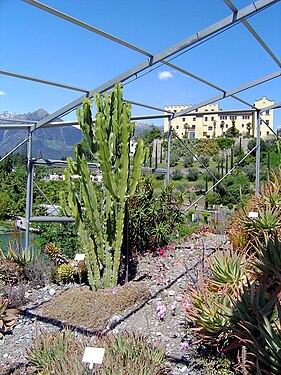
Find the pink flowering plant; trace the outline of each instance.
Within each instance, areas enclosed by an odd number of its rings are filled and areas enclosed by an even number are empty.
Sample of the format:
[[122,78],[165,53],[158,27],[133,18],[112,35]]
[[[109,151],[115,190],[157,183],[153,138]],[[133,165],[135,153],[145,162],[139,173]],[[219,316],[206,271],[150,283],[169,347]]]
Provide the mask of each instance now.
[[164,304],[160,301],[158,301],[157,304],[157,314],[160,320],[163,320],[166,314],[166,308]]

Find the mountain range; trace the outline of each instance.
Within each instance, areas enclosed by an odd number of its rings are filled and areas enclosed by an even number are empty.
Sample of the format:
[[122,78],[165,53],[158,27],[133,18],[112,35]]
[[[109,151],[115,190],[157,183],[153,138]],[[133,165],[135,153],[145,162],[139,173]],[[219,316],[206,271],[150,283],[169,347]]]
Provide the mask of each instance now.
[[[33,143],[32,156],[38,158],[51,159],[55,159],[59,160],[68,156],[74,157],[74,145],[80,142],[82,138],[82,134],[80,130],[73,126],[61,126],[63,127],[42,128],[33,132]],[[9,130],[0,130],[0,156],[3,156],[15,147],[27,137],[27,130],[23,129],[13,129]],[[18,114],[14,112],[10,112],[6,111],[0,114],[0,118],[7,119],[25,120],[32,121],[39,121],[48,115],[49,113],[41,108],[35,111],[23,114]],[[137,122],[135,132],[136,137],[144,132],[144,131],[149,129],[153,125],[143,122]],[[11,124],[11,122],[1,120],[0,124]],[[59,118],[53,121],[61,121]]]

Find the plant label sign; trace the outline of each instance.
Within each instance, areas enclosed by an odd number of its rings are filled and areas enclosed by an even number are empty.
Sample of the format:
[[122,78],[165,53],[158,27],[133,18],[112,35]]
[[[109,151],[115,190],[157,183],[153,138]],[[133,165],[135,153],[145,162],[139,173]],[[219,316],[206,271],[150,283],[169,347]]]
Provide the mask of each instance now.
[[105,348],[98,348],[90,347],[86,347],[84,353],[82,361],[84,363],[89,363],[89,368],[92,369],[94,364],[102,364],[105,350]]
[[249,212],[248,217],[253,218],[258,218],[259,216],[258,212],[256,212],[252,211],[254,212]]
[[74,260],[77,261],[83,261],[85,258],[85,254],[76,254]]

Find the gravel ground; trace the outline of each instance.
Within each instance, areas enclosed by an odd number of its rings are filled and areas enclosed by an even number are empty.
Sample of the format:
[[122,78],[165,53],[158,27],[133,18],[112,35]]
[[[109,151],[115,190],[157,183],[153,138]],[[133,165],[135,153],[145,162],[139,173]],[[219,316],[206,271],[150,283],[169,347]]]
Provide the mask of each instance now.
[[[141,308],[131,312],[125,316],[114,316],[109,323],[110,328],[117,333],[123,331],[132,331],[145,334],[151,342],[156,342],[165,345],[167,355],[172,359],[173,375],[186,374],[205,374],[203,370],[196,368],[195,356],[197,347],[192,344],[194,338],[185,325],[185,291],[189,283],[193,283],[198,271],[202,266],[202,260],[218,248],[226,248],[228,239],[223,235],[207,234],[203,236],[196,237],[172,249],[167,250],[162,256],[153,256],[149,252],[140,258],[136,280],[147,280],[152,294],[151,299]],[[11,333],[0,340],[0,368],[5,364],[27,363],[26,351],[36,333],[45,330],[57,330],[58,328],[49,323],[38,321],[31,316],[22,315]],[[35,306],[51,299],[66,288],[56,285],[49,285],[43,288],[28,290],[25,293],[30,302],[24,307],[27,311]],[[162,311],[156,311],[162,307]],[[163,317],[158,316],[162,313]]]

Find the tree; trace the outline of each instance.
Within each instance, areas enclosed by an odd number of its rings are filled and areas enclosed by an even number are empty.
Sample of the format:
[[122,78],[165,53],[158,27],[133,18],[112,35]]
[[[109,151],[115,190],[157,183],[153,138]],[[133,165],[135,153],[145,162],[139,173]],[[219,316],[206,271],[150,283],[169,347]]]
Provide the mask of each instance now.
[[247,134],[247,136],[250,137],[251,136],[252,124],[253,123],[249,122],[246,124]]
[[234,145],[235,141],[233,138],[226,138],[219,137],[216,139],[219,146],[221,150],[229,149],[230,148]]
[[144,132],[142,136],[141,137],[143,138],[145,146],[146,145],[151,144],[154,140],[155,139],[160,139],[162,138],[162,134],[160,129],[154,125],[152,125],[152,127]]
[[221,132],[221,136],[223,136],[223,133],[225,132],[223,132],[225,124],[224,120],[223,122],[222,120],[220,124]]
[[10,198],[7,192],[1,192],[0,190],[0,220],[6,219],[7,217],[7,209],[10,205]]
[[216,138],[216,120],[214,120],[213,123],[213,130],[214,128],[213,134],[213,138]]
[[210,205],[219,205],[221,203],[221,199],[220,195],[216,192],[212,191],[210,191],[205,197],[206,202]]
[[232,126],[227,130],[225,134],[227,137],[231,137],[236,138],[239,136],[239,131],[235,126],[235,120],[232,120]]

